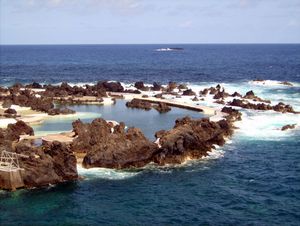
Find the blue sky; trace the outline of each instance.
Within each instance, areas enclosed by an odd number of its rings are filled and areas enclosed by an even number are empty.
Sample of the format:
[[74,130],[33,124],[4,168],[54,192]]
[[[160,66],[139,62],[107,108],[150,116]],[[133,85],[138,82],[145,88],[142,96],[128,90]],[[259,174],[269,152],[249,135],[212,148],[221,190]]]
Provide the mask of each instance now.
[[0,44],[118,44],[127,43],[131,44],[154,43],[300,43],[300,0],[0,0]]

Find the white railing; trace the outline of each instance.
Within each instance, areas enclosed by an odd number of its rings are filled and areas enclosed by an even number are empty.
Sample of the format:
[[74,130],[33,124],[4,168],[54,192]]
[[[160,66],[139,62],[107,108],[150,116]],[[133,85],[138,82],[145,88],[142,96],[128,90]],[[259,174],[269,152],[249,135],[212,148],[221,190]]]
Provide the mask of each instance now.
[[14,153],[16,152],[11,152],[3,150],[0,155],[0,170],[5,171],[9,171],[22,170],[22,168],[20,168],[19,160],[18,157],[21,157],[28,158],[28,156],[20,154]]

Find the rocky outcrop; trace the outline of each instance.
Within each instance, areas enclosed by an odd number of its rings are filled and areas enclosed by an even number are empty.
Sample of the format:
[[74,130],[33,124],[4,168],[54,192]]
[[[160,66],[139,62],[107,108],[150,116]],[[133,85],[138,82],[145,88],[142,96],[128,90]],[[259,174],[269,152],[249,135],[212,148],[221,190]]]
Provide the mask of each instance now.
[[280,82],[280,84],[288,86],[293,86],[293,84],[287,81],[282,81],[284,82]]
[[224,91],[216,91],[218,92],[214,95],[213,99],[222,99],[226,98],[230,96],[231,95],[227,93],[223,90]]
[[73,114],[77,113],[75,111],[68,108],[64,108],[66,107],[62,108],[55,108],[48,111],[48,114],[51,115],[61,115],[59,114],[64,115]]
[[289,124],[284,126],[280,129],[283,131],[290,129],[294,129],[295,128],[297,124]]
[[18,141],[20,137],[20,135],[34,135],[34,132],[32,128],[22,121],[18,121],[14,124],[9,124],[6,129],[4,129],[0,128],[0,149],[2,149],[10,151],[13,149],[13,143]]
[[103,119],[95,119],[91,124],[85,124],[78,120],[73,123],[74,132],[77,136],[74,140],[72,147],[73,151],[86,152],[86,155],[83,160],[83,166],[87,168],[95,167],[118,168],[138,167],[143,166],[151,161],[151,158],[157,149],[157,145],[148,140],[138,128],[129,128],[126,132],[124,122],[114,127]]
[[130,108],[135,108],[147,110],[151,110],[152,106],[152,104],[150,102],[138,99],[134,99],[136,98],[133,99],[130,101],[126,103],[126,106]]
[[184,90],[182,94],[184,96],[194,96],[197,94],[195,92],[190,89],[186,89],[188,90]]
[[246,100],[234,99],[233,101],[228,103],[230,106],[234,106],[241,107],[246,109],[261,110],[265,110],[263,111],[269,110],[273,110],[278,112],[287,113],[294,113],[298,114],[300,112],[296,112],[290,105],[285,105],[285,104],[281,102],[274,106],[272,106],[268,104],[262,103],[254,104],[247,101]]
[[154,81],[153,85],[152,89],[151,87],[152,91],[160,91],[162,88],[163,87],[159,84],[155,82]]
[[243,98],[246,99],[250,99],[254,101],[262,102],[267,103],[271,103],[271,101],[269,100],[265,100],[255,95],[253,91],[251,90],[250,92],[249,90]]
[[18,113],[17,112],[15,109],[9,108],[5,110],[4,113],[6,114],[10,114],[14,115]]
[[24,140],[20,141],[20,135],[34,135],[33,129],[22,121],[18,121],[17,123],[8,125],[7,129],[0,129],[0,148],[11,152],[15,152],[23,155],[18,157],[20,167],[25,169],[21,171],[21,178],[22,186],[28,188],[45,186],[46,185],[59,183],[65,181],[78,179],[76,158],[75,157],[69,146],[58,142],[48,143],[38,147],[33,145],[30,141]]
[[221,111],[222,112],[227,114],[226,118],[228,121],[235,122],[233,121],[238,121],[242,120],[241,115],[242,117],[242,113],[237,110],[232,108],[233,107],[223,107]]
[[171,107],[170,107],[165,103],[159,102],[161,103],[157,103],[159,104],[153,106],[157,111],[161,113],[165,113],[171,111]]
[[20,167],[24,169],[22,173],[22,177],[26,188],[31,188],[36,187],[47,186],[50,184],[55,184],[60,183],[66,181],[75,180],[78,178],[76,157],[72,152],[68,145],[57,142],[49,143],[42,146],[38,147],[33,146],[30,142],[26,141],[22,141],[16,145],[15,152],[29,157],[25,158],[21,156],[19,160],[20,164]]
[[160,147],[156,154],[153,157],[153,161],[159,165],[172,164],[176,164],[184,162],[187,158],[196,159],[200,158],[207,155],[209,151],[214,148],[214,145],[223,145],[225,142],[225,138],[233,134],[233,128],[231,123],[225,120],[222,120],[218,122],[212,122],[205,118],[206,119],[193,120],[188,117],[180,119],[176,120],[174,128],[168,131],[160,131],[156,133],[156,137],[159,138],[159,143]]

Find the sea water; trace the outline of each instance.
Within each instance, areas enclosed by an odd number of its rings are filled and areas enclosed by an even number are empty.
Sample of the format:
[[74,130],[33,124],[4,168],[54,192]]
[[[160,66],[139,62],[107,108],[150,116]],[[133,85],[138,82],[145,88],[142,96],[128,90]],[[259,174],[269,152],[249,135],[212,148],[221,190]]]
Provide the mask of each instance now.
[[[125,224],[168,225],[300,225],[300,144],[299,115],[278,113],[271,111],[265,112],[242,110],[243,120],[237,123],[238,129],[229,141],[209,158],[195,161],[189,161],[182,165],[159,167],[151,164],[141,169],[129,170],[94,169],[88,170],[78,167],[79,173],[87,179],[34,190],[19,190],[13,193],[0,191],[0,225],[18,224],[37,225],[94,225],[98,224],[121,225]],[[291,104],[296,110],[300,110],[300,45],[177,45],[185,50],[179,51],[158,52],[154,49],[171,47],[166,45],[90,45],[85,46],[1,46],[0,82],[3,86],[18,82],[27,83],[35,81],[45,83],[56,83],[67,81],[74,84],[94,83],[99,80],[118,80],[128,84],[141,79],[149,84],[154,81],[165,83],[172,80],[186,83],[195,91],[220,83],[229,92],[237,91],[243,94],[252,89],[259,97],[272,100],[272,105],[281,102]],[[140,127],[148,138],[152,138],[155,130],[172,128],[175,118],[187,115],[192,117],[205,116],[198,113],[174,108],[170,113],[160,114],[154,110],[147,112],[140,110],[126,108],[124,101],[118,101],[115,106],[72,106],[78,112],[82,112],[82,120],[88,122],[99,116],[109,120],[124,121],[127,125]],[[35,128],[36,132],[50,131],[62,131],[71,129],[71,119],[56,121],[46,121],[44,125]],[[280,128],[284,125],[298,123],[297,129],[282,132]],[[265,85],[256,84],[250,81],[255,78],[268,79]],[[293,82],[293,87],[281,85],[276,82],[285,80]],[[215,105],[209,102],[210,107]]]

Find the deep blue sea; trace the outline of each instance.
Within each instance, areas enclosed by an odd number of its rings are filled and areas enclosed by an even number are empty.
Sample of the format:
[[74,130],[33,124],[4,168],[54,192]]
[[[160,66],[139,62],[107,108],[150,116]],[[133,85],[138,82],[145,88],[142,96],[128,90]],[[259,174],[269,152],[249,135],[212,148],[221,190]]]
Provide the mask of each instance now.
[[[300,115],[269,112],[257,112],[243,110],[243,120],[237,124],[239,128],[225,146],[218,148],[209,158],[188,162],[180,166],[171,166],[160,168],[151,164],[143,169],[129,170],[92,169],[88,170],[78,167],[79,173],[86,179],[75,182],[71,182],[45,188],[12,192],[0,191],[0,225],[170,225],[300,225]],[[300,45],[264,45],[96,45],[0,46],[0,85],[10,85],[16,82],[27,83],[34,81],[44,83],[58,83],[65,81],[75,84],[84,83],[94,83],[100,80],[118,80],[128,85],[135,81],[142,80],[148,83],[157,82],[164,84],[170,81],[184,82],[196,91],[220,83],[230,92],[237,91],[244,93],[251,89],[258,95],[275,103],[281,101],[293,105],[295,109],[300,111]],[[161,115],[154,111],[146,112],[139,110],[127,109],[122,101],[115,106],[72,106],[77,112],[86,113],[84,120],[89,121],[96,117],[103,117],[110,120],[125,121],[127,125],[140,127],[149,139],[155,130],[171,128],[176,118],[188,115],[192,117],[204,117],[204,115],[180,109],[174,109],[169,113]],[[69,130],[72,119],[57,121],[46,121],[44,125],[34,127],[36,133],[43,133]],[[297,129],[284,132],[280,130],[282,125],[298,123]],[[184,51],[156,51],[157,48],[182,47]],[[268,80],[265,85],[259,85],[250,81],[257,78]],[[294,87],[279,85],[277,81],[291,81]]]

